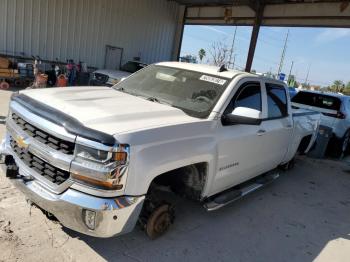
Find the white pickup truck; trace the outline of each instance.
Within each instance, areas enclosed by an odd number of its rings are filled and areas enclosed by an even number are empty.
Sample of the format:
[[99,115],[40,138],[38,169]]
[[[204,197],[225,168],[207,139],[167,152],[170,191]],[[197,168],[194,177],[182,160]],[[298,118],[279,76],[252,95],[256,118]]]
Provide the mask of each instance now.
[[251,192],[278,177],[276,168],[280,166],[288,168],[298,150],[305,153],[315,141],[320,118],[319,113],[301,109],[292,111],[288,92],[284,83],[252,74],[209,66],[172,62],[163,62],[146,67],[113,87],[78,87],[26,90],[12,96],[7,121],[7,134],[0,147],[6,174],[31,202],[51,216],[55,217],[65,226],[82,233],[98,237],[109,237],[130,232],[138,221],[143,226],[150,237],[154,238],[165,232],[173,221],[174,207],[162,197],[162,189],[200,202],[208,210],[215,210]]

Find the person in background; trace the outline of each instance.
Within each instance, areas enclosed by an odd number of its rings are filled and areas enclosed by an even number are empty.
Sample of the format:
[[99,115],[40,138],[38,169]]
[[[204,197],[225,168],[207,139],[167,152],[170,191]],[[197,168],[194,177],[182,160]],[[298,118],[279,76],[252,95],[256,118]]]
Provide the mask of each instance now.
[[77,71],[76,73],[77,69],[75,63],[74,65],[74,60],[70,59],[68,62],[67,67],[68,84],[70,86],[74,86],[75,84],[76,77]]
[[51,65],[51,70],[49,70],[45,72],[48,76],[48,84],[51,88],[52,87],[56,85],[57,78],[55,69],[55,65],[53,65],[55,64]]

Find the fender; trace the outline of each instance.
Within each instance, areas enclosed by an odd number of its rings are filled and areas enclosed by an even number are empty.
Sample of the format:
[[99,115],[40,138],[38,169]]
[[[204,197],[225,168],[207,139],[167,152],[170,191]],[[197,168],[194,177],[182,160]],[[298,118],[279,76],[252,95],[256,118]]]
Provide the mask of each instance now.
[[[217,121],[203,120],[198,120],[197,122],[146,130],[138,132],[126,134],[116,135],[117,138],[124,143],[130,143],[130,163],[125,192],[128,195],[142,195],[146,194],[153,179],[162,174],[172,170],[192,164],[204,162],[208,163],[207,185],[211,185],[208,182],[214,175],[217,160],[216,157],[217,148],[214,133],[214,129],[217,125]],[[203,192],[204,195],[210,189],[206,187]]]

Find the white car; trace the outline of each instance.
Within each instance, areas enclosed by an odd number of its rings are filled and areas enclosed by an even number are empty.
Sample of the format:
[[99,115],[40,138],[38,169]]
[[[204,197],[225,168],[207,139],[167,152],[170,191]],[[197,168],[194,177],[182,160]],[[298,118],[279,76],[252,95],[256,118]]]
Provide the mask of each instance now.
[[90,81],[90,85],[95,86],[108,86],[110,87],[116,84],[124,78],[128,77],[129,76],[139,70],[147,66],[147,64],[136,61],[128,61],[127,63],[122,66],[120,70],[100,69],[93,72]]
[[247,73],[209,66],[172,62],[165,62],[148,66],[113,87],[79,87],[24,90],[13,96],[10,103],[10,112],[6,123],[7,134],[0,147],[6,174],[30,201],[56,218],[66,227],[95,237],[109,237],[130,232],[138,220],[150,237],[155,238],[167,230],[174,218],[173,204],[162,191],[171,192],[199,202],[209,211],[217,209],[265,185],[278,177],[277,167],[289,168],[297,151],[306,152],[316,139],[320,114],[304,109],[292,110],[287,86],[282,82]]
[[343,157],[347,150],[349,145],[350,131],[350,97],[344,95],[333,93],[323,93],[315,91],[300,91],[293,97],[292,101],[294,107],[299,108],[303,108],[313,110],[321,113],[321,120],[320,124],[327,127],[332,128],[333,137],[330,142],[331,149],[338,157]]

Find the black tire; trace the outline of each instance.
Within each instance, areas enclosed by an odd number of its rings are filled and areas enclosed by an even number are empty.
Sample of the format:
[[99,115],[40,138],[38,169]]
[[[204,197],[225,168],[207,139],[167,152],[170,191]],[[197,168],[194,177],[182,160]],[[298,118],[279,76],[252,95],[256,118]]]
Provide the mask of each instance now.
[[341,159],[345,157],[345,156],[348,151],[350,139],[350,130],[347,130],[347,131],[344,136],[342,140],[341,146],[341,150],[340,157]]
[[334,138],[332,139],[330,149],[330,154],[334,157],[341,159],[343,159],[348,151],[349,147],[350,137],[350,130],[347,130],[342,139],[338,139]]

